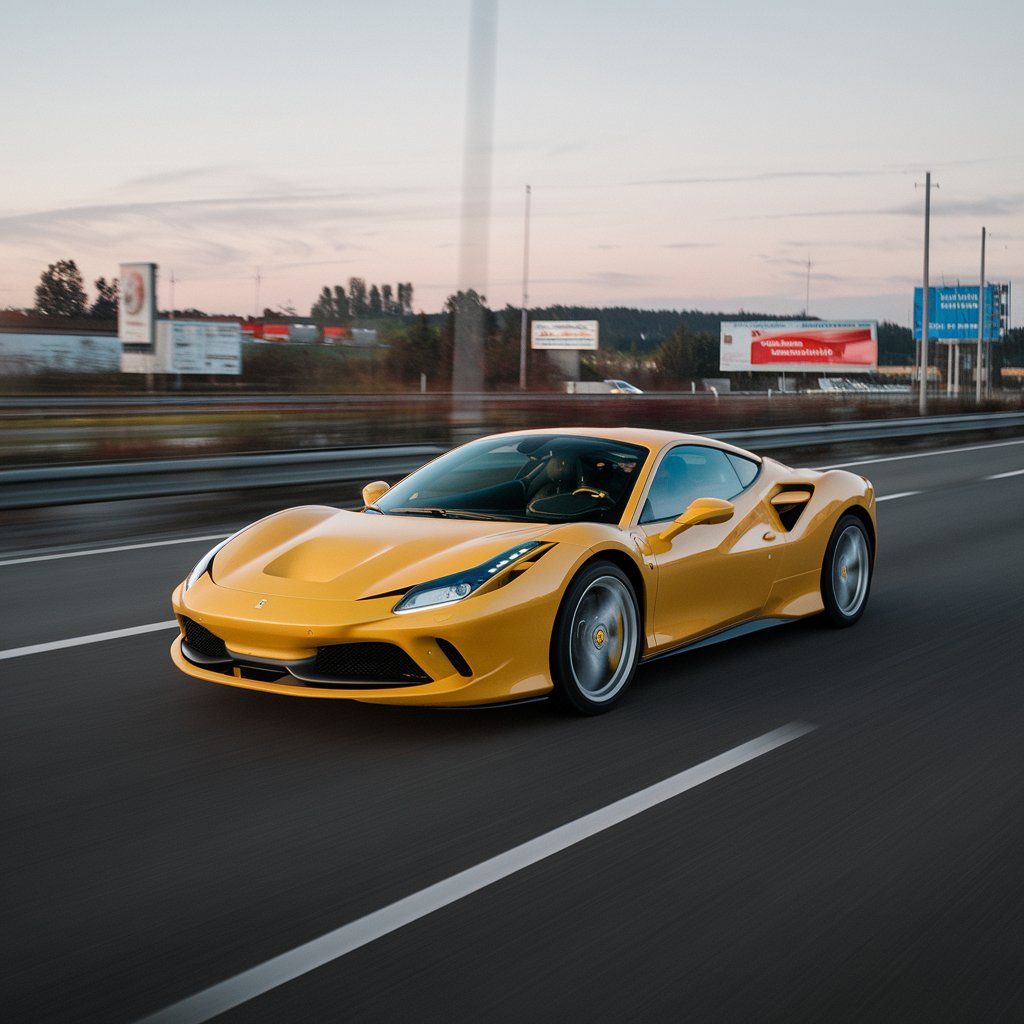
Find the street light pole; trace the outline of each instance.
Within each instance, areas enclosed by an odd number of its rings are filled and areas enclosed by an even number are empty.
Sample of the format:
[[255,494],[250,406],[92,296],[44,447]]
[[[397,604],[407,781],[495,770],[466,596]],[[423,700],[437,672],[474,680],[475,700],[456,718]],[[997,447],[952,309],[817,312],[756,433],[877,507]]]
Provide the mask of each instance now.
[[981,243],[981,256],[980,271],[978,328],[975,393],[976,402],[980,404],[982,397],[983,345],[984,325],[985,268],[986,228],[982,226]]
[[919,414],[923,416],[927,414],[927,389],[930,304],[929,275],[931,173],[927,171],[925,186],[925,215],[923,271],[922,316],[922,328],[920,357]]
[[531,187],[528,183],[525,190],[524,241],[521,325],[519,375],[519,390],[525,390],[527,383],[527,341],[528,319],[528,290],[530,222]]

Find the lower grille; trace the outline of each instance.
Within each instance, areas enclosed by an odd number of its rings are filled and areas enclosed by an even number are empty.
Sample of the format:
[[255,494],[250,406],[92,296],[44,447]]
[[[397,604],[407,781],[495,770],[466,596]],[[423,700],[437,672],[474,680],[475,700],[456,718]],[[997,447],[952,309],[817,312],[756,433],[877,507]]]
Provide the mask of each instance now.
[[351,682],[408,683],[427,683],[433,681],[404,650],[394,644],[382,642],[359,642],[326,646],[318,649],[313,669],[317,676]]
[[228,651],[224,641],[205,627],[191,619],[182,617],[184,637],[182,652],[188,660],[206,670],[253,680],[267,682],[292,680],[312,686],[399,686],[433,682],[432,678],[399,646],[385,642],[356,642],[319,647],[315,656],[298,661],[274,661],[234,654]]
[[225,642],[203,626],[187,617],[182,617],[182,623],[184,631],[185,641],[192,650],[199,654],[207,657],[229,659]]

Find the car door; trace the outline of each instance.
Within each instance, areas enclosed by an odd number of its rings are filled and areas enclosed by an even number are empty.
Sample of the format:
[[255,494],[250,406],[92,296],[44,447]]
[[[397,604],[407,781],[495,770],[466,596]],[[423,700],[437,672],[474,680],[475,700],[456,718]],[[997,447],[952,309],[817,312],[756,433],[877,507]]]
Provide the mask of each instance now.
[[[666,451],[654,473],[637,524],[658,572],[654,614],[656,649],[667,648],[747,620],[758,618],[774,582],[784,536],[775,528],[757,482],[760,464],[709,446],[683,444]],[[722,498],[734,503],[735,513],[728,522],[693,526],[666,542],[658,535],[697,498]]]

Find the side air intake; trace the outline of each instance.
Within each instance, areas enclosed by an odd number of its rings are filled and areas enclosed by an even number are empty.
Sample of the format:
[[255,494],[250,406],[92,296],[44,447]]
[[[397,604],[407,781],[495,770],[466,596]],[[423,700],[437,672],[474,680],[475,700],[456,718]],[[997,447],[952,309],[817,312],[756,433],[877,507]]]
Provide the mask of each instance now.
[[776,513],[783,528],[788,532],[793,530],[807,506],[813,494],[813,487],[808,484],[785,488],[773,496],[770,501]]

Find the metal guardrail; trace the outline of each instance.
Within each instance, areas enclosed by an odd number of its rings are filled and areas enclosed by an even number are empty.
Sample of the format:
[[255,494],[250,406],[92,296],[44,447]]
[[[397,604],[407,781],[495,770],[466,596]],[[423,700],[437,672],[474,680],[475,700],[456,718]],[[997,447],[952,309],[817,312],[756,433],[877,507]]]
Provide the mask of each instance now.
[[[317,449],[175,459],[20,468],[0,471],[0,510],[21,508],[300,485],[361,482],[405,475],[445,450],[435,444],[352,449]],[[851,442],[948,435],[1005,429],[1024,429],[1024,411],[863,421],[840,424],[806,425],[719,431],[709,435],[756,452],[834,446]]]
[[846,423],[773,427],[734,431],[717,431],[710,435],[724,441],[754,450],[776,450],[799,447],[817,447],[859,441],[887,440],[904,437],[942,436],[960,433],[1012,428],[1024,428],[1024,411],[854,421]]
[[406,475],[445,450],[433,444],[352,449],[320,449],[159,460],[31,467],[0,471],[0,510],[104,501],[278,487],[290,485],[363,482]]

